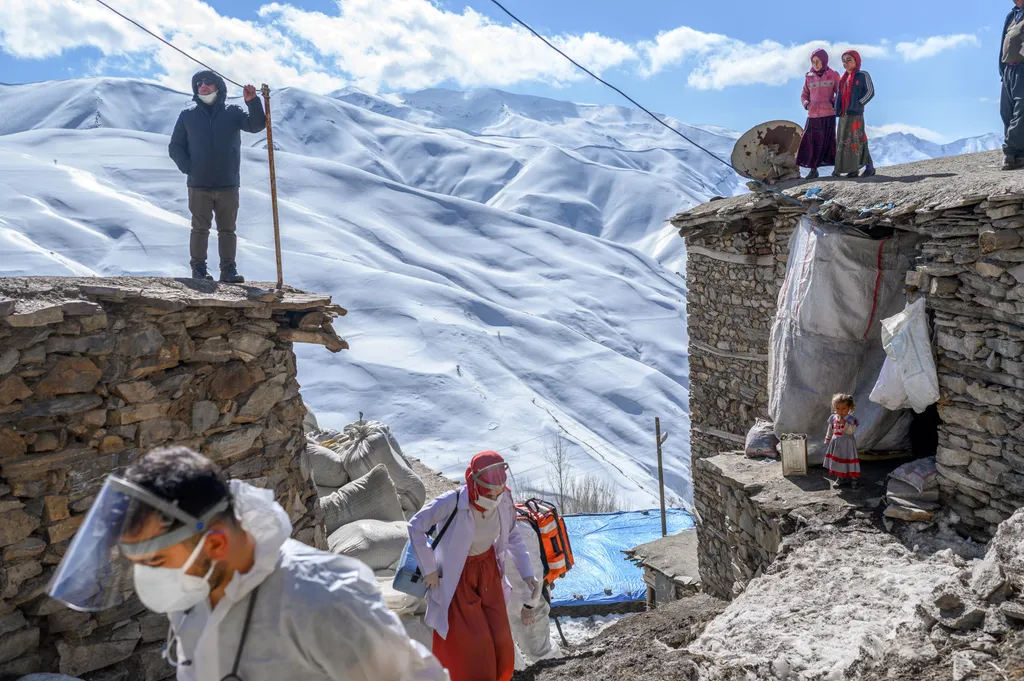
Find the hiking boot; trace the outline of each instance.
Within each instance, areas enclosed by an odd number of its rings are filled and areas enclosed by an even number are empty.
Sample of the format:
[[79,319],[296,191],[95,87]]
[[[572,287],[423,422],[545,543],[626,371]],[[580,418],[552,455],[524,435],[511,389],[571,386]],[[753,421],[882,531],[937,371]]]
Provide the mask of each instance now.
[[213,277],[209,274],[206,263],[199,263],[201,264],[192,265],[191,270],[191,278],[212,281]]
[[1001,170],[1008,171],[1018,170],[1024,168],[1024,158],[1013,156],[1005,156]]
[[869,165],[865,169],[860,177],[871,177],[876,175],[876,171],[874,167]]
[[805,179],[816,179],[820,177],[819,172],[817,168],[812,168],[807,175]]
[[233,265],[221,268],[220,281],[226,283],[240,284],[245,282],[244,277],[238,273],[236,266]]

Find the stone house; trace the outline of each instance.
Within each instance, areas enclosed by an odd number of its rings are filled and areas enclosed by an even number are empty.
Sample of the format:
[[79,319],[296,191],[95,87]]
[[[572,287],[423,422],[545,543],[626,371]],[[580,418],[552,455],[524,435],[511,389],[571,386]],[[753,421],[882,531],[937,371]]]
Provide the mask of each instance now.
[[697,557],[697,531],[690,529],[673,535],[669,535],[648,543],[637,546],[625,552],[626,558],[643,569],[643,578],[647,588],[646,604],[648,609],[653,609],[659,606],[698,592],[700,588],[700,580]]
[[304,453],[303,419],[307,412],[299,393],[293,342],[319,343],[336,352],[348,346],[334,332],[331,319],[345,312],[326,297],[288,289],[279,295],[255,287],[153,278],[0,278],[0,680],[35,672],[56,672],[106,681],[157,681],[174,675],[160,654],[167,631],[167,617],[146,612],[127,584],[120,605],[98,613],[74,612],[45,595],[49,581],[107,474],[125,469],[154,446],[189,445],[218,462],[230,476],[273,490],[292,520],[295,539],[326,549],[323,523]]
[[[1024,182],[1019,174],[1000,173],[998,152],[991,152],[890,167],[873,179],[796,181],[779,186],[785,197],[763,191],[710,201],[671,219],[686,240],[690,354],[692,453],[698,513],[711,517],[723,514],[721,498],[701,499],[701,475],[711,475],[699,460],[743,449],[745,436],[757,418],[769,417],[770,376],[779,370],[772,360],[772,328],[783,301],[793,240],[802,223],[822,231],[837,230],[842,238],[879,242],[877,281],[873,263],[861,272],[842,273],[851,281],[881,282],[886,240],[897,241],[909,265],[900,277],[899,304],[924,297],[930,320],[941,395],[936,412],[915,419],[909,431],[916,455],[936,453],[943,501],[958,514],[962,529],[984,538],[1024,503],[1024,211]],[[880,342],[879,315],[875,309],[865,328],[865,342]],[[843,224],[848,231],[834,227],[822,218]]]

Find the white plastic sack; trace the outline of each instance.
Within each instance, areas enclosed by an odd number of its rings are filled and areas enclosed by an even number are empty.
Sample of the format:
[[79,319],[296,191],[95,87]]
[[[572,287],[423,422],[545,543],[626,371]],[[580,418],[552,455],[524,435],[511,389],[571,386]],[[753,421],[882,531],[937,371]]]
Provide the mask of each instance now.
[[[515,562],[510,552],[506,557],[506,575],[513,588],[513,593],[507,604],[507,609],[514,641],[516,645],[516,669],[521,670],[541,660],[561,657],[562,653],[558,645],[551,640],[550,629],[550,606],[542,599],[535,609],[534,622],[528,626],[523,624],[521,615],[524,604],[532,603],[532,593],[515,566]],[[543,579],[543,564],[540,554],[540,539],[533,527],[524,521],[517,521],[517,526],[529,552],[532,566],[537,579]]]
[[319,498],[319,505],[323,512],[326,532],[330,534],[341,527],[360,520],[368,519],[390,522],[406,519],[399,498],[385,466],[381,464],[375,467],[367,474],[347,484],[328,496]]
[[899,367],[893,359],[887,356],[883,365],[877,381],[869,396],[870,400],[891,411],[897,411],[911,408],[911,403],[905,389]]
[[381,592],[384,602],[388,609],[395,613],[400,617],[424,613],[426,608],[426,600],[393,589],[394,572],[390,570],[384,570],[376,572],[376,580],[378,588]]
[[319,486],[338,489],[348,483],[351,479],[343,464],[343,455],[337,452],[313,442],[307,441],[306,454],[312,473],[314,483]]
[[922,298],[909,305],[901,312],[882,321],[882,342],[888,358],[893,360],[898,366],[904,389],[911,407],[920,414],[940,399],[940,393],[924,299]]
[[780,291],[778,310],[770,334],[769,413],[777,435],[800,432],[809,436],[808,462],[819,466],[825,453],[823,443],[831,410],[831,397],[837,393],[851,393],[856,400],[859,425],[857,439],[860,449],[900,449],[909,447],[910,414],[890,412],[868,399],[886,358],[880,336],[880,320],[899,312],[904,306],[904,273],[912,267],[918,235],[898,233],[886,240],[875,240],[803,219],[791,238],[786,278]]
[[[398,492],[403,508],[406,512],[417,512],[422,508],[426,499],[426,492],[423,483],[415,473],[401,451],[394,446],[398,445],[387,425],[374,421],[361,421],[346,426],[343,437],[338,439],[337,445],[345,470],[352,479],[361,477],[380,464],[384,464]],[[328,484],[318,480],[317,484]]]
[[936,457],[928,457],[902,465],[890,474],[891,478],[904,482],[910,485],[920,493],[938,488],[938,481],[936,461]]
[[774,431],[774,426],[771,422],[764,419],[757,419],[754,425],[748,432],[745,442],[745,453],[748,458],[768,457],[778,459],[779,455],[778,446],[779,440]]
[[405,521],[389,522],[374,520],[361,520],[341,527],[329,536],[328,545],[330,552],[351,557],[361,561],[374,571],[392,568],[397,562],[408,539],[408,525]]

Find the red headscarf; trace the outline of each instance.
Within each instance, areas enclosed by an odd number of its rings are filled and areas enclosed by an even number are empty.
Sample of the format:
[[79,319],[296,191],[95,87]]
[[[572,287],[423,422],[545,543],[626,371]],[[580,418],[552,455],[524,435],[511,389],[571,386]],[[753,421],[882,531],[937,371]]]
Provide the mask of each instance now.
[[856,63],[856,67],[852,74],[848,71],[844,71],[843,75],[840,81],[841,113],[845,114],[850,106],[852,95],[852,88],[854,80],[854,76],[861,70],[862,60],[858,52],[853,50],[844,53],[843,56],[849,55],[853,57]]
[[497,485],[505,485],[507,480],[505,461],[500,455],[492,451],[485,451],[475,455],[466,471],[466,482],[471,504],[480,511],[485,511],[475,503],[486,490],[481,488],[477,481],[477,477],[486,484]]

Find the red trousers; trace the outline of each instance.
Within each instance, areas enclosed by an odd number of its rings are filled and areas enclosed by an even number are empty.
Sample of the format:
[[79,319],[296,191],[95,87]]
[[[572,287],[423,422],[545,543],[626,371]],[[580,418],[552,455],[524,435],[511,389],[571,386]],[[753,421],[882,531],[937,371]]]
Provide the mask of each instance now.
[[433,653],[449,672],[451,681],[510,681],[514,672],[514,645],[507,613],[501,577],[494,549],[484,554],[468,558],[448,612],[449,628],[447,638],[443,639],[435,632],[433,638]]

